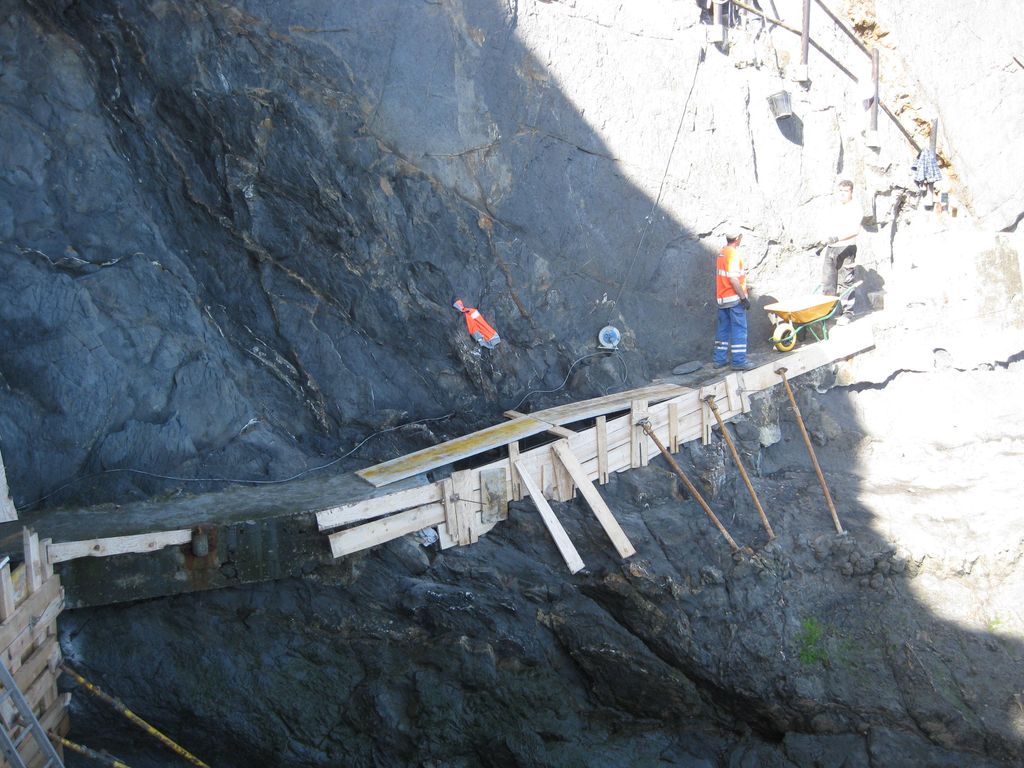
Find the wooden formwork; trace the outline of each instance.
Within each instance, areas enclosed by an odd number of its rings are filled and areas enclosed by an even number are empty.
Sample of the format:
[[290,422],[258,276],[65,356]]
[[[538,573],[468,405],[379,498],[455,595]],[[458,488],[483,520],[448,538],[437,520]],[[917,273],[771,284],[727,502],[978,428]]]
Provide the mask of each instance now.
[[[326,532],[344,525],[352,526],[328,535],[333,556],[340,557],[436,525],[442,548],[473,543],[507,515],[507,501],[532,496],[568,502],[579,488],[621,555],[632,549],[591,484],[606,484],[611,474],[645,466],[659,449],[638,424],[645,419],[661,442],[674,454],[686,442],[699,439],[706,445],[717,422],[704,399],[712,394],[723,421],[750,411],[750,396],[782,382],[777,370],[784,365],[790,378],[873,347],[871,326],[859,322],[834,331],[829,340],[804,347],[772,363],[744,372],[734,372],[700,389],[660,385],[529,414],[506,413],[513,421],[360,471],[362,477],[379,486],[495,448],[504,438],[508,456],[477,468],[454,472],[449,478],[385,496],[331,508],[317,514],[318,527]],[[559,442],[521,451],[518,439],[546,432],[559,436]],[[593,425],[579,431],[565,430],[561,425],[593,419]],[[572,569],[577,560],[560,547]],[[551,516],[537,504],[549,527]],[[562,535],[552,530],[557,541]]]
[[[62,660],[57,631],[57,619],[64,606],[64,591],[49,559],[46,555],[48,541],[40,542],[36,534],[26,527],[23,532],[25,561],[12,570],[7,560],[0,567],[0,652],[3,662],[11,672],[19,689],[46,733],[52,731],[64,736],[69,728],[67,708],[71,693],[60,694],[56,685]],[[15,740],[25,727],[17,721],[15,705],[8,697],[0,705],[0,724]],[[23,740],[18,752],[28,768],[44,765],[46,759],[32,737]],[[0,765],[7,765],[1,758]]]

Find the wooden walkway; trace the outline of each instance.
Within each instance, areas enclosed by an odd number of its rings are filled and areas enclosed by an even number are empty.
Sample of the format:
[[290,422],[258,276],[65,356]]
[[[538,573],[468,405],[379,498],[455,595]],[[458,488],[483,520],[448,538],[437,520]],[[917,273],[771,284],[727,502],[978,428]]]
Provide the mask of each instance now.
[[[784,364],[788,379],[874,346],[870,326],[862,322],[835,329],[829,341],[806,346],[751,371],[729,374],[714,383],[695,389],[671,385],[660,385],[550,409],[525,416],[514,413],[512,421],[356,472],[378,487],[504,446],[507,457],[474,468],[457,471],[437,482],[364,502],[337,506],[317,513],[318,528],[328,532],[332,555],[338,558],[428,527],[436,527],[442,548],[473,543],[507,516],[508,501],[531,497],[571,571],[584,566],[547,501],[570,501],[578,489],[622,558],[635,552],[593,483],[606,484],[611,474],[645,466],[658,449],[639,424],[646,419],[661,442],[674,454],[683,443],[697,439],[707,443],[716,420],[704,399],[711,395],[724,421],[750,410],[749,397],[782,382],[776,370]],[[519,439],[547,431],[558,438],[555,442],[520,452]],[[590,420],[594,423],[578,431],[564,429],[563,425]]]
[[[37,513],[0,525],[0,537],[9,552],[27,524],[48,540],[45,559],[60,566],[71,608],[230,585],[306,573],[310,565],[348,555],[426,528],[436,528],[442,548],[474,543],[508,516],[509,501],[531,498],[571,571],[584,567],[548,502],[569,500],[580,492],[621,558],[635,551],[597,489],[614,474],[646,465],[659,451],[638,423],[646,419],[660,441],[674,454],[684,442],[699,439],[707,442],[716,421],[703,399],[712,394],[723,420],[749,411],[751,396],[781,383],[775,370],[784,365],[789,379],[874,346],[870,324],[863,321],[834,329],[829,340],[800,347],[748,372],[731,372],[698,388],[660,384],[527,414],[509,413],[507,422],[347,475],[313,478],[277,486],[233,487],[222,491],[177,499]],[[427,473],[440,476],[454,463],[471,466],[428,482]],[[523,450],[521,442],[543,440],[548,435],[551,441]]]

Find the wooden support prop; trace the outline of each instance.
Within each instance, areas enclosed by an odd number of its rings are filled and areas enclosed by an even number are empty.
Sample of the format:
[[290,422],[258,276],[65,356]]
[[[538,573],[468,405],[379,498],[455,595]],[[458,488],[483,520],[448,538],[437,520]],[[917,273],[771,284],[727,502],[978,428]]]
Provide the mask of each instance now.
[[3,564],[0,568],[0,622],[6,621],[14,612],[16,608],[16,600],[13,582],[12,583],[9,558],[4,558]]
[[598,480],[599,484],[606,484],[609,479],[608,440],[606,417],[602,415],[596,418],[595,429],[597,456]]
[[337,532],[329,536],[332,554],[336,558],[359,551],[444,522],[446,518],[444,505],[438,503],[427,505]]
[[707,402],[717,421],[721,433],[729,449],[746,487],[757,510],[770,540],[776,537],[743,464],[737,449],[728,431],[714,400],[714,395],[707,397]]
[[492,525],[500,521],[507,520],[509,495],[508,484],[508,474],[503,466],[488,470],[481,470],[480,475],[482,508],[481,513],[481,520],[484,525]]
[[192,542],[192,529],[181,529],[177,530],[70,542],[50,543],[47,554],[53,564],[87,556],[100,557],[131,553],[143,553],[156,551],[165,547],[186,544]]
[[830,493],[816,456],[808,433],[791,387],[786,377],[787,369],[783,367],[775,371],[781,378],[792,407],[804,441],[823,492],[837,532],[841,534],[845,533],[840,522]]
[[577,458],[572,452],[567,442],[559,441],[553,445],[553,449],[560,461],[571,476],[594,514],[617,550],[622,558],[627,558],[635,554],[636,550],[628,539],[609,508],[594,486]]
[[383,516],[399,511],[441,501],[443,491],[440,483],[432,483],[378,497],[367,499],[322,510],[316,514],[318,527],[321,531],[361,521]]
[[575,574],[585,567],[583,562],[573,544],[544,497],[540,488],[525,470],[521,463],[517,462],[516,466],[524,487],[532,499],[540,514],[542,519],[571,573]]
[[719,530],[734,552],[738,551],[739,547],[711,509],[702,496],[655,434],[649,423],[645,422],[642,426],[658,448],[672,469],[683,482],[688,491],[704,510],[712,522]]
[[648,462],[648,453],[646,443],[643,436],[642,422],[648,418],[648,402],[644,400],[636,400],[631,402],[631,422],[633,426],[630,445],[630,468],[637,468],[647,466]]
[[518,440],[508,444],[508,455],[509,473],[511,481],[511,491],[512,499],[516,501],[523,499],[522,493],[521,483],[514,463],[519,460],[520,453]]

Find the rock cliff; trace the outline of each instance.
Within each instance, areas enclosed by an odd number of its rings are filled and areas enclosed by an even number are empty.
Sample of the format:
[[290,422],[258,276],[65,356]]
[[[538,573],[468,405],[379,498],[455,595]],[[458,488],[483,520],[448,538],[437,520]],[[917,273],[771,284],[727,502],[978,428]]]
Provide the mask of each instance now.
[[[606,493],[641,555],[618,563],[575,502],[560,509],[591,570],[570,579],[526,505],[476,546],[438,553],[404,540],[297,580],[68,616],[65,652],[152,720],[218,765],[890,765],[1008,765],[1022,758],[1020,551],[1011,478],[1024,428],[1014,408],[1021,343],[1020,168],[1017,19],[991,20],[979,3],[946,3],[929,15],[886,0],[844,4],[859,39],[884,46],[882,97],[919,146],[934,111],[949,190],[964,203],[958,218],[926,208],[910,175],[917,149],[883,113],[876,148],[866,142],[868,57],[822,13],[813,12],[809,80],[799,81],[799,37],[745,9],[720,36],[703,2],[220,2],[6,1],[0,15],[0,269],[0,443],[14,500],[22,509],[199,491],[234,481],[284,479],[345,457],[331,472],[362,466],[498,420],[504,410],[602,394],[663,375],[678,361],[707,358],[714,324],[711,261],[731,223],[742,225],[758,303],[817,287],[813,242],[837,177],[852,178],[865,216],[859,263],[878,307],[879,350],[801,386],[801,399],[851,536],[832,535],[785,401],[768,397],[736,430],[781,538],[765,542],[720,444],[688,447],[685,457],[752,555],[733,560],[661,465],[613,481]],[[76,733],[139,766],[166,763],[77,698]],[[450,305],[456,296],[481,309],[504,339],[496,351],[479,350]],[[595,333],[609,323],[624,333],[619,353],[598,353]],[[799,1],[773,0],[763,12],[799,27]],[[752,349],[765,353],[769,326],[757,306],[751,313]],[[767,100],[787,90],[793,114],[777,119]]]

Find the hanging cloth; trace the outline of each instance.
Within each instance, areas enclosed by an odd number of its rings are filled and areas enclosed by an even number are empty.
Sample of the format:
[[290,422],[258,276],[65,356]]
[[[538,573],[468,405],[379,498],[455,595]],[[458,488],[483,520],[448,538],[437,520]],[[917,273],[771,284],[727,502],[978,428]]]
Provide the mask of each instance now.
[[928,148],[923,148],[911,168],[914,173],[914,180],[919,184],[934,184],[941,180],[942,176],[939,166],[938,159],[935,152]]

